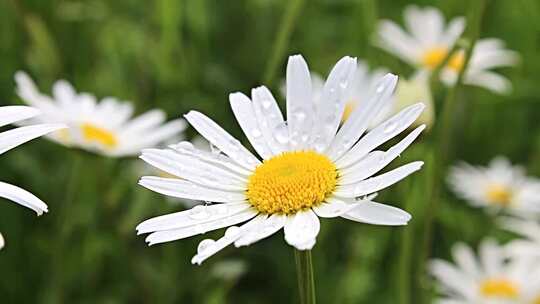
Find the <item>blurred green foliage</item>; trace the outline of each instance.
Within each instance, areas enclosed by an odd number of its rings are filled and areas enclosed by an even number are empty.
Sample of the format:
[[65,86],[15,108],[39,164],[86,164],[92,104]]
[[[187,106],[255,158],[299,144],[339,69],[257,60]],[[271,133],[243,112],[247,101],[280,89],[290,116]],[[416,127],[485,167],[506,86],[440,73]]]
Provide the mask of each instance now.
[[[384,66],[401,76],[410,76],[411,69],[393,57],[373,47],[371,37],[377,18],[389,18],[401,22],[402,11],[408,0],[318,0],[314,1],[256,0],[235,1],[177,0],[133,1],[2,0],[0,4],[0,100],[2,105],[19,103],[14,92],[13,73],[20,69],[30,72],[46,92],[54,80],[62,78],[72,81],[79,90],[92,92],[101,97],[112,95],[135,103],[139,112],[155,107],[163,108],[173,118],[195,108],[207,114],[239,138],[243,137],[228,107],[227,94],[234,91],[249,92],[250,88],[261,84],[266,74],[275,75],[269,84],[277,95],[287,55],[302,52],[313,70],[324,74],[344,54],[366,59],[373,66]],[[163,197],[137,186],[138,174],[132,165],[136,160],[112,160],[64,148],[42,139],[19,148],[0,157],[0,178],[30,190],[49,204],[50,213],[38,219],[25,209],[3,201],[0,205],[0,228],[7,240],[7,246],[0,254],[0,296],[2,303],[291,303],[297,300],[296,280],[292,249],[278,235],[244,249],[228,248],[201,266],[192,266],[190,260],[203,236],[148,248],[141,237],[135,236],[134,225],[148,217],[182,209],[179,205],[170,205]],[[433,155],[429,152],[434,139],[428,132],[397,163],[419,158],[427,162],[424,170],[395,187],[381,193],[382,200],[402,206],[414,215],[410,226],[398,228],[369,226],[345,221],[323,221],[318,243],[313,252],[319,303],[414,303],[420,288],[431,288],[417,261],[421,248],[424,190],[434,182],[426,179]],[[481,29],[481,37],[499,37],[522,56],[521,65],[501,71],[515,84],[513,94],[499,97],[482,89],[468,87],[460,97],[455,119],[456,133],[451,158],[484,164],[495,155],[502,154],[526,166],[529,174],[540,175],[540,2],[533,0],[489,1]],[[489,217],[446,192],[438,210],[432,251],[435,256],[448,257],[450,246],[460,239],[474,245],[489,232],[504,238],[505,234],[495,229]],[[466,14],[470,0],[415,2],[421,5],[435,5],[448,17]],[[234,263],[244,260],[246,269],[230,276],[219,274],[224,262]],[[284,54],[276,54],[276,40],[285,21],[290,23],[290,39],[283,39]],[[444,98],[446,89],[438,86],[434,94],[439,104]],[[269,71],[274,56],[277,63],[275,71]],[[214,238],[224,232],[208,233]]]

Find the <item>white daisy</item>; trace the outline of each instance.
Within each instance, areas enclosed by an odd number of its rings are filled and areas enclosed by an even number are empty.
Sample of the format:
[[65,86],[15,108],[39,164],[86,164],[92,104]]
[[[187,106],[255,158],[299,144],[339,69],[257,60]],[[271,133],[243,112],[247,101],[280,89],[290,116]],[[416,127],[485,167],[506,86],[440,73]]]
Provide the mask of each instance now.
[[404,11],[404,19],[408,32],[403,31],[401,27],[392,21],[384,20],[379,23],[377,45],[418,69],[433,70],[441,63],[462,33],[465,26],[465,19],[462,17],[453,18],[446,26],[443,14],[437,8],[431,7],[420,8],[414,5],[408,5]]
[[19,72],[14,76],[17,83],[17,93],[26,103],[41,110],[42,115],[30,120],[31,123],[38,122],[59,122],[68,125],[68,129],[53,133],[48,137],[55,141],[70,147],[76,147],[109,156],[117,157],[135,155],[145,148],[151,147],[176,136],[185,129],[186,123],[183,119],[174,120],[164,124],[166,116],[162,110],[152,110],[132,119],[133,107],[130,102],[119,102],[116,98],[106,97],[98,103],[95,96],[87,93],[77,93],[69,82],[62,80],[57,81],[52,88],[52,97],[41,94],[35,84],[25,72]]
[[[355,78],[356,60],[349,57],[342,58],[332,70],[326,82],[319,102],[314,102],[311,78],[307,64],[300,55],[289,57],[287,69],[287,123],[269,89],[263,86],[253,89],[251,99],[241,93],[230,94],[231,107],[240,126],[261,158],[262,162],[238,141],[204,114],[194,111],[189,112],[185,117],[196,130],[223,153],[219,155],[194,148],[189,142],[182,142],[168,149],[144,149],[141,158],[159,169],[183,178],[142,177],[140,184],[149,189],[166,195],[217,203],[212,205],[199,205],[190,210],[153,218],[137,226],[138,234],[151,233],[145,240],[151,245],[181,239],[221,228],[229,227],[222,238],[216,241],[208,239],[202,241],[192,262],[199,264],[228,245],[245,246],[270,236],[283,228],[286,242],[300,250],[308,250],[314,246],[320,227],[319,217],[343,217],[354,221],[384,225],[405,225],[412,218],[409,214],[397,208],[371,201],[370,195],[395,183],[421,168],[422,162],[413,162],[375,177],[370,177],[380,171],[401,153],[423,130],[425,126],[420,126],[387,151],[378,151],[374,149],[399,134],[415,121],[425,107],[421,103],[411,106],[386,121],[362,137],[370,122],[388,102],[397,82],[397,76],[389,74],[382,79],[374,93],[364,106],[356,109],[345,123],[339,128],[348,94],[347,90]],[[242,227],[233,226],[248,221]]]
[[470,248],[463,244],[454,245],[453,254],[455,265],[443,260],[433,260],[430,264],[430,271],[440,284],[445,298],[440,300],[436,303],[455,304],[536,304],[540,302],[540,265],[518,259],[508,258],[504,247],[498,245],[492,240],[485,240],[480,245],[478,259]]
[[[54,131],[64,128],[66,126],[59,124],[41,124],[37,125],[32,125],[13,129],[0,133],[0,155],[13,148],[26,142]],[[34,195],[16,186],[0,182],[0,198],[7,199],[33,210],[40,215],[48,210],[47,205]],[[24,106],[5,106],[0,108],[0,127],[33,117],[39,114],[39,110]],[[0,249],[5,245],[4,239],[0,233]]]
[[[403,31],[396,23],[386,20],[380,22],[377,42],[378,46],[393,54],[413,66],[421,70],[431,71],[440,65],[464,30],[465,21],[463,17],[453,18],[446,27],[443,15],[438,9],[431,7],[422,8],[412,5],[405,8],[404,15],[405,22],[408,32]],[[495,68],[515,65],[519,56],[515,52],[504,49],[504,43],[498,39],[480,39],[476,44],[464,76],[464,83],[483,87],[498,93],[507,92],[511,87],[509,81],[504,77],[489,70]],[[448,85],[452,85],[457,81],[457,76],[464,64],[464,50],[458,50],[449,60],[447,65],[441,70],[441,80]]]
[[[490,38],[486,39],[481,39],[477,41],[473,50],[470,61],[465,72],[464,79],[464,84],[479,86],[500,94],[506,93],[510,91],[512,86],[508,79],[490,70],[496,68],[516,65],[518,61],[519,57],[517,53],[513,51],[505,49],[504,43],[501,39]],[[451,58],[449,64],[442,69],[441,74],[441,80],[448,85],[454,85],[457,79],[459,71],[462,69],[464,62],[464,50],[458,50],[456,54]]]
[[507,249],[510,255],[527,259],[532,259],[539,263],[540,263],[540,225],[537,220],[514,218],[505,218],[501,221],[502,227],[519,235],[524,239],[517,239],[512,241],[507,244]]
[[520,166],[512,166],[510,162],[504,157],[497,157],[491,161],[488,167],[472,166],[466,163],[462,163],[452,168],[448,180],[454,191],[473,206],[478,207],[484,207],[496,212],[503,210],[516,215],[527,216],[539,215],[540,209],[540,200],[538,193],[540,190],[540,179],[525,176],[524,169]]
[[[429,127],[433,124],[434,114],[432,99],[427,77],[426,73],[418,73],[409,80],[401,80],[398,84],[395,93],[389,101],[376,117],[372,119],[368,129],[378,126],[382,122],[403,109],[415,103],[421,102],[427,107],[420,116],[412,125],[414,127],[425,124]],[[342,118],[343,123],[355,109],[368,101],[372,97],[377,85],[386,74],[386,70],[381,68],[371,71],[365,61],[359,61],[354,78],[347,95],[345,109]],[[312,82],[313,98],[316,104],[319,100],[324,87],[324,80],[319,74],[311,72]],[[286,87],[285,82],[280,88],[283,96],[286,97]]]

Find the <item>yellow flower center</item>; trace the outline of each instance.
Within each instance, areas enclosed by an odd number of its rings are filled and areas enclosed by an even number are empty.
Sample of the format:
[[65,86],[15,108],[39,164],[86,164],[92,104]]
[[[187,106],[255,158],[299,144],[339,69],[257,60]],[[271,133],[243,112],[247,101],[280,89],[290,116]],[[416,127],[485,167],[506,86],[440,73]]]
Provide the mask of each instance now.
[[427,50],[423,56],[422,61],[422,62],[426,67],[430,69],[434,69],[443,61],[446,56],[448,51],[447,48],[443,47],[437,47]]
[[533,300],[532,304],[540,304],[540,296],[538,297],[534,300]]
[[83,123],[81,126],[82,134],[84,139],[89,142],[96,142],[108,148],[112,148],[117,147],[118,141],[115,135],[111,132],[107,130],[88,123]]
[[341,120],[343,124],[346,120],[347,120],[354,110],[355,110],[357,102],[353,100],[347,102],[344,109],[343,115]]
[[490,203],[503,206],[503,207],[508,205],[511,203],[512,193],[508,188],[508,187],[498,184],[493,184],[489,186],[488,187],[486,194],[487,199]]
[[[423,56],[422,61],[423,65],[430,69],[434,69],[440,64],[441,64],[447,55],[448,49],[444,47],[436,47],[426,51]],[[464,53],[460,51],[453,54],[449,60],[447,67],[457,72],[461,71],[463,67],[464,63]]]
[[458,52],[453,54],[448,63],[448,67],[456,72],[457,72],[461,71],[464,65],[465,58],[463,52]]
[[289,214],[321,204],[329,194],[333,193],[337,181],[338,173],[333,162],[325,156],[312,151],[299,151],[295,152],[286,152],[267,160],[256,168],[253,174],[249,177],[247,193],[248,200],[259,212],[267,214],[281,213]]
[[488,279],[481,284],[480,289],[483,296],[487,297],[496,298],[513,299],[518,297],[519,293],[518,287],[512,282],[508,280],[504,279]]

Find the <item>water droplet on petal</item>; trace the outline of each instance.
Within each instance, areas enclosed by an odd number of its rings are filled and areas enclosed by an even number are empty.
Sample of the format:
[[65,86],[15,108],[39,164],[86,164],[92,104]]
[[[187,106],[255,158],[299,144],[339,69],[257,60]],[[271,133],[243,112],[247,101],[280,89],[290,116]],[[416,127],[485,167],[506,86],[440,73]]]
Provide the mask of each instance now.
[[253,129],[251,132],[252,136],[255,138],[260,138],[258,137],[262,136],[262,134],[260,130],[258,129]]
[[376,89],[376,93],[379,93],[383,92],[384,88],[384,87],[383,85],[379,85]]
[[211,143],[209,144],[211,153],[215,155],[219,155],[221,152],[216,146]]
[[287,123],[285,122],[278,124],[274,129],[274,136],[277,141],[281,144],[286,144],[289,140],[289,136]]

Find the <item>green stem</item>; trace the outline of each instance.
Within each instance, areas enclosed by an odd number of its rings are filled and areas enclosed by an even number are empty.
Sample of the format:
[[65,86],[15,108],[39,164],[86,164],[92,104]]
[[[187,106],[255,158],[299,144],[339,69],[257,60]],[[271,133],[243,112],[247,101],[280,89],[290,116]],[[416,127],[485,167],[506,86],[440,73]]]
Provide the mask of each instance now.
[[273,45],[273,49],[272,54],[265,71],[263,84],[270,86],[275,76],[276,71],[280,64],[288,45],[289,40],[293,30],[296,19],[297,19],[305,0],[293,0],[285,2],[288,4],[282,20],[281,25]]
[[309,250],[302,251],[295,249],[295,258],[298,283],[300,298],[300,304],[315,304],[316,302],[315,292],[314,275],[313,271],[311,251]]
[[[456,83],[449,91],[444,103],[438,131],[438,141],[435,150],[436,157],[431,176],[428,180],[435,181],[432,187],[428,188],[425,224],[423,249],[420,264],[421,273],[419,277],[421,281],[424,275],[425,265],[430,255],[430,251],[433,226],[433,222],[436,215],[438,204],[440,200],[440,193],[445,177],[446,173],[444,169],[448,161],[452,143],[452,135],[455,110],[458,99],[457,97],[460,92],[467,67],[469,63],[474,46],[479,35],[480,26],[485,6],[485,0],[471,1],[472,8],[466,22],[469,26],[466,40],[461,41],[460,44],[465,44],[464,64],[458,75]],[[430,303],[428,299],[425,303]]]

